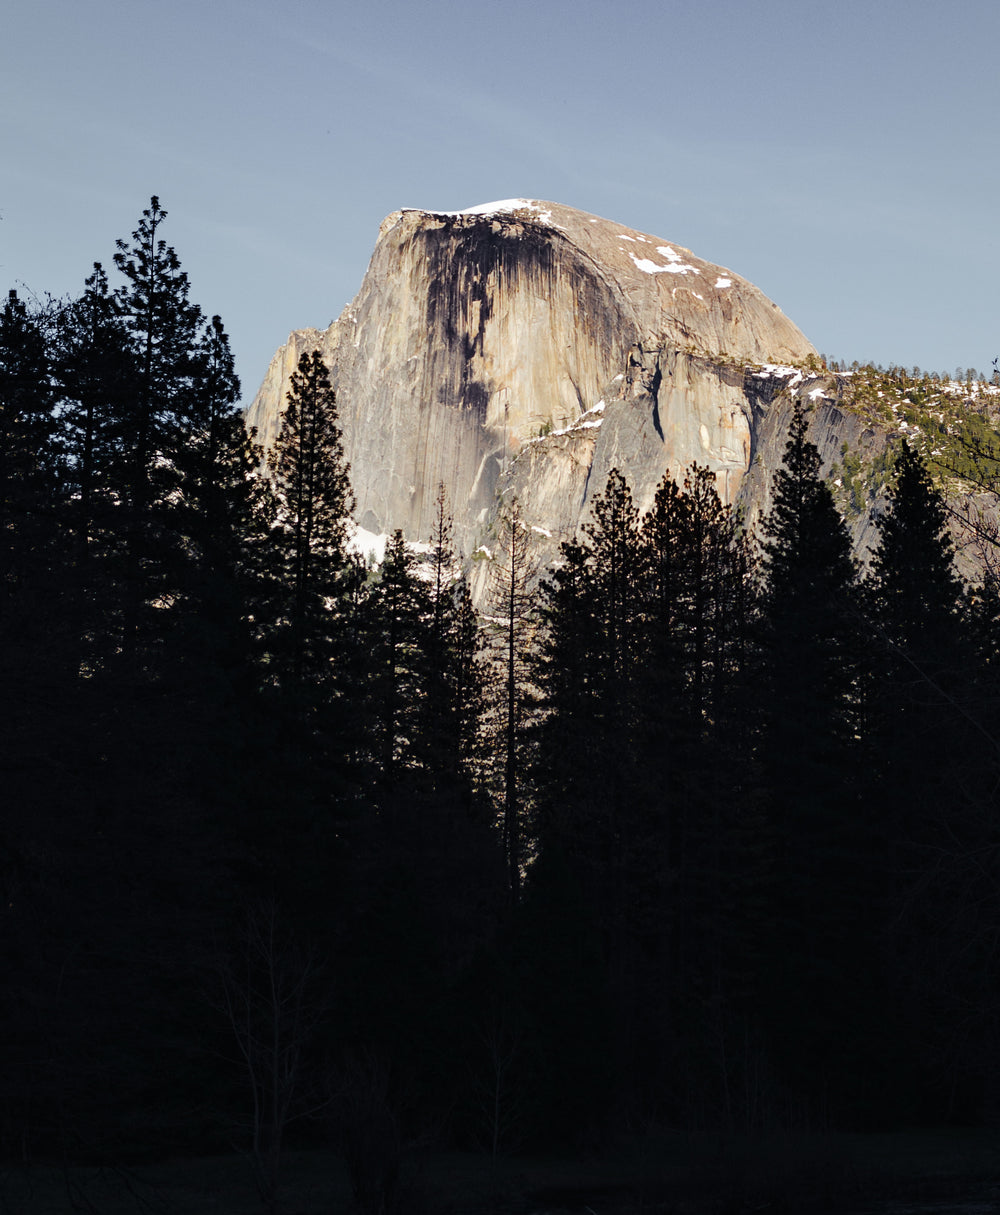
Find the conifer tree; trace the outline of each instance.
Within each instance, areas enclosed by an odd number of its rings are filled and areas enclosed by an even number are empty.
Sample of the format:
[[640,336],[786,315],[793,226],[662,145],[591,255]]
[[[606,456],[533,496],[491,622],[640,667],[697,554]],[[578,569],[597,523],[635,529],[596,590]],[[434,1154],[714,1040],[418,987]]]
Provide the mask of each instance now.
[[278,512],[275,534],[275,565],[279,602],[273,625],[272,646],[276,672],[298,683],[327,679],[333,654],[333,613],[346,563],[347,527],[354,503],[337,415],[336,400],[322,356],[314,351],[302,353],[293,376],[278,437],[268,458]]
[[130,463],[129,492],[138,513],[142,518],[158,495],[171,490],[169,459],[175,452],[180,420],[190,411],[198,368],[196,352],[203,318],[200,308],[189,300],[190,284],[174,249],[159,235],[167,216],[154,195],[132,235],[132,243],[119,239],[113,261],[125,281],[116,293],[118,308],[129,332],[134,363],[133,393],[124,429],[125,454]]
[[55,403],[46,335],[39,321],[30,313],[15,291],[11,289],[0,313],[0,578],[9,587],[25,574],[48,526],[44,521],[50,509],[55,486],[56,455],[52,441],[55,425],[53,409]]
[[428,587],[429,611],[427,647],[428,675],[425,744],[430,768],[440,771],[449,763],[449,758],[459,759],[452,732],[450,686],[452,673],[449,658],[450,643],[456,623],[454,556],[452,548],[452,521],[448,511],[445,487],[439,484],[431,536],[430,579]]
[[427,711],[427,634],[431,607],[427,590],[415,571],[415,558],[398,528],[391,536],[368,596],[369,638],[372,673],[372,723],[376,734],[373,747],[382,797],[391,799],[401,782],[415,780],[418,757],[413,751],[421,736],[419,717]]
[[941,654],[952,634],[962,597],[961,584],[954,570],[954,548],[947,530],[947,512],[940,493],[935,487],[920,455],[904,440],[895,465],[895,481],[888,495],[888,509],[876,521],[880,541],[873,553],[868,583],[874,608],[889,641],[916,661],[932,661],[935,653]]
[[186,469],[186,492],[205,502],[205,513],[211,515],[213,508],[221,510],[221,503],[211,503],[212,487],[217,478],[212,474],[229,449],[231,436],[229,424],[239,414],[240,382],[236,375],[228,338],[220,317],[216,314],[203,327],[193,351],[195,361],[191,399],[181,420],[185,441],[179,457],[188,460],[194,454],[190,469]]
[[522,866],[526,858],[524,846],[525,810],[522,784],[524,777],[526,748],[525,731],[530,701],[528,689],[531,638],[535,629],[533,583],[537,571],[531,548],[530,535],[516,499],[501,517],[499,525],[498,550],[492,567],[488,602],[499,636],[501,652],[501,671],[496,688],[497,714],[495,736],[495,752],[499,761],[498,783],[502,798],[502,828],[511,900],[516,902],[520,892]]
[[648,679],[664,692],[661,703],[665,706],[677,704],[687,683],[684,658],[688,595],[691,499],[668,474],[657,488],[652,507],[642,519],[641,534],[646,572],[644,591],[644,615],[649,647]]
[[685,478],[684,491],[690,505],[690,536],[688,568],[688,620],[686,629],[694,715],[704,731],[724,718],[738,672],[746,634],[750,562],[748,546],[740,537],[735,512],[720,501],[713,471],[694,464]]
[[173,610],[182,599],[187,553],[179,458],[188,453],[189,421],[198,389],[200,309],[189,300],[190,285],[175,252],[160,236],[166,213],[153,196],[129,242],[118,240],[114,261],[122,282],[111,292],[103,267],[97,262],[80,298],[64,308],[59,325],[58,366],[64,405],[60,412],[61,437],[66,451],[67,485],[75,500],[76,529],[81,560],[102,557],[101,577],[115,579],[116,591],[105,595],[111,619],[120,614],[125,644],[109,647],[131,657],[155,647],[154,635],[164,635],[179,614]]
[[[801,405],[796,402],[782,466],[774,475],[772,508],[763,522],[765,658],[772,729],[791,732],[781,749],[790,751],[790,767],[776,754],[768,757],[779,796],[796,796],[810,781],[805,770],[796,770],[796,764],[822,763],[823,748],[845,738],[850,716],[851,658],[849,596],[856,578],[849,535],[826,482],[821,479],[819,450],[807,438],[808,421]],[[805,745],[801,748],[786,745],[799,738]]]
[[593,690],[593,635],[590,551],[585,541],[576,539],[562,542],[558,560],[540,586],[541,631],[532,673],[540,692],[539,712],[533,726],[534,793],[536,802],[537,831],[540,850],[570,851],[585,818],[578,803],[582,789],[583,808],[591,805],[590,767],[574,742],[580,736],[592,738]]
[[[196,315],[174,255],[149,233],[144,247],[122,252],[125,285],[114,293],[97,265],[80,299],[63,307],[46,337],[59,401],[33,405],[41,445],[23,467],[32,482],[44,475],[47,518],[60,514],[59,570],[18,627],[18,647],[31,662],[31,680],[0,678],[0,686],[31,691],[5,720],[20,721],[33,740],[29,748],[10,729],[4,743],[33,756],[21,789],[9,780],[6,793],[23,807],[31,829],[22,839],[49,838],[54,844],[25,892],[24,908],[47,922],[34,952],[45,957],[27,1001],[43,1011],[39,1031],[59,1093],[46,1088],[37,1099],[70,1121],[52,1133],[94,1131],[94,1145],[114,1121],[133,1117],[167,1038],[176,1046],[194,1003],[193,961],[208,936],[205,919],[228,892],[227,856],[220,846],[219,790],[233,781],[232,752],[215,749],[230,707],[216,695],[215,647],[193,652],[194,629],[175,626],[190,619],[193,563],[202,541],[200,510],[188,497],[179,457],[189,435],[198,368]],[[53,1009],[47,976],[54,965],[65,984],[67,1015]],[[90,1060],[116,1061],[96,1079]],[[2,445],[3,456],[29,451],[21,442]],[[100,942],[99,950],[79,949],[81,938]],[[139,224],[158,228],[162,211]],[[142,274],[158,260],[163,273]]]
[[102,264],[95,263],[82,295],[63,310],[59,318],[57,356],[61,398],[60,433],[67,466],[65,477],[68,491],[77,501],[74,521],[80,561],[86,564],[96,549],[104,556],[114,544],[116,505],[127,492],[128,471],[122,459],[135,370],[130,335]]
[[928,750],[947,749],[946,739],[950,733],[954,739],[968,724],[962,721],[964,707],[954,700],[968,671],[969,652],[962,586],[955,572],[953,544],[948,533],[946,507],[919,454],[904,440],[896,461],[895,480],[888,493],[887,509],[876,521],[879,537],[865,585],[873,638],[872,726],[883,736],[884,754],[907,754],[919,770]]
[[774,475],[772,508],[763,524],[765,577],[758,700],[753,709],[761,723],[759,766],[773,849],[771,907],[775,932],[770,944],[769,1022],[782,1067],[832,1092],[858,1078],[844,1067],[839,1051],[845,1034],[855,1030],[846,1014],[851,999],[863,999],[861,941],[871,927],[864,892],[869,845],[853,787],[857,680],[857,627],[852,597],[855,578],[849,536],[822,475],[818,448],[807,439],[807,416],[796,402],[782,466]]
[[254,433],[248,433],[238,404],[240,388],[227,335],[217,314],[204,326],[194,352],[196,363],[192,397],[182,423],[183,440],[175,459],[179,481],[177,500],[178,525],[188,538],[189,568],[185,589],[188,608],[206,624],[211,617],[217,643],[223,635],[234,641],[239,632],[243,648],[249,645],[248,618],[260,616],[266,596],[267,538],[275,521],[274,498],[269,480],[259,473],[263,455]]
[[[627,854],[637,842],[636,831],[646,809],[637,797],[638,674],[641,661],[642,551],[638,542],[638,518],[628,485],[618,470],[611,470],[604,493],[596,497],[582,542],[562,546],[562,564],[544,586],[547,632],[537,676],[546,702],[546,715],[540,731],[540,808],[551,843],[561,834],[561,846],[575,853],[586,870],[592,895],[601,903],[605,925],[621,937]],[[581,737],[588,741],[583,752],[578,745]],[[620,957],[620,945],[610,953]]]
[[438,488],[429,562],[427,641],[427,671],[426,706],[419,721],[421,737],[418,743],[429,776],[445,797],[460,795],[466,802],[478,775],[480,723],[485,676],[478,624],[466,578],[457,572],[452,540],[452,523],[444,484]]
[[[855,573],[850,554],[850,540],[827,483],[820,477],[821,463],[817,447],[808,440],[808,419],[800,403],[795,404],[782,466],[774,475],[771,510],[763,523],[768,609],[790,616],[798,603],[839,602],[854,578]],[[803,628],[815,634],[817,622],[806,618]],[[831,623],[826,626],[836,633]]]
[[24,746],[28,755],[42,744],[24,739],[20,731],[47,737],[45,700],[58,704],[65,692],[53,688],[67,678],[61,649],[67,639],[64,617],[64,569],[68,558],[56,508],[59,462],[55,442],[54,394],[46,330],[42,320],[11,290],[0,312],[0,708],[5,726],[0,747],[11,755],[4,765],[8,798],[16,799],[17,771],[26,767],[17,753]]
[[[969,960],[983,946],[977,932],[969,932],[970,904],[980,906],[984,866],[967,858],[990,855],[998,747],[994,739],[992,705],[985,719],[978,712],[977,698],[993,680],[989,659],[981,666],[974,662],[969,612],[955,568],[945,505],[920,456],[905,440],[898,454],[885,512],[876,520],[879,536],[865,585],[870,637],[866,709],[868,752],[866,801],[877,830],[875,905],[882,939],[888,940],[887,965],[897,985],[897,995],[922,1033],[947,1010],[944,1024],[971,1026],[981,1014],[966,965],[954,965],[959,956]],[[932,1039],[921,1042],[919,1067],[940,1066],[942,1043]],[[907,1057],[900,1063],[913,1071],[913,1061]]]
[[732,510],[720,501],[711,469],[693,464],[680,487],[666,476],[640,526],[646,574],[639,701],[645,707],[640,727],[641,762],[648,819],[655,824],[656,854],[668,879],[659,884],[649,937],[655,941],[670,981],[663,995],[670,1008],[661,1014],[700,1040],[699,1057],[713,1059],[710,1072],[687,1076],[687,1083],[703,1089],[707,1100],[731,1101],[733,1063],[743,1046],[742,1031],[729,1043],[746,985],[757,921],[752,894],[761,881],[762,859],[754,835],[753,804],[744,791],[751,762],[743,672],[752,603],[749,554]]

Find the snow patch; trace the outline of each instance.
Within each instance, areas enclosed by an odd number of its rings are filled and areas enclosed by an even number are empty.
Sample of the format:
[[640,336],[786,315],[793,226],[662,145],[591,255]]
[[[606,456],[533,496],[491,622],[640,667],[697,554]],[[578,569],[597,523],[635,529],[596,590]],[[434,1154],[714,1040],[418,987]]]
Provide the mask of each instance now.
[[582,414],[568,426],[525,440],[522,447],[543,442],[549,438],[569,435],[583,430],[600,428],[603,422],[601,417],[593,418],[592,415],[603,413],[606,403],[601,399],[596,405]]
[[794,387],[803,382],[804,378],[802,371],[792,366],[765,364],[754,374],[754,378],[775,378],[788,379],[788,388]]
[[[387,543],[390,537],[388,533],[375,534],[352,521],[348,521],[348,536],[346,548],[348,552],[362,557],[368,565],[381,565],[384,560]],[[427,543],[406,541],[406,549],[419,559],[433,555],[434,546]],[[422,577],[419,563],[416,573]]]
[[532,525],[530,530],[548,538],[552,539],[552,532],[545,528],[536,525]]
[[685,275],[689,273],[700,274],[699,270],[692,265],[683,263],[680,257],[673,250],[666,246],[658,246],[656,251],[668,259],[668,265],[658,265],[648,258],[640,258],[631,252],[629,255],[638,269],[649,274],[667,273]]
[[716,289],[722,289],[729,288],[732,284],[732,279],[724,276],[719,276],[716,281],[715,286]]
[[[538,219],[542,222],[552,222],[552,210],[546,210],[530,200],[519,198],[514,198],[482,204],[456,211],[431,211],[423,213],[430,214],[452,216],[483,216],[527,210],[536,213]],[[403,210],[421,210],[416,208],[403,208]]]
[[347,551],[362,556],[367,563],[381,564],[384,559],[386,545],[389,537],[387,533],[375,534],[352,522],[348,530]]

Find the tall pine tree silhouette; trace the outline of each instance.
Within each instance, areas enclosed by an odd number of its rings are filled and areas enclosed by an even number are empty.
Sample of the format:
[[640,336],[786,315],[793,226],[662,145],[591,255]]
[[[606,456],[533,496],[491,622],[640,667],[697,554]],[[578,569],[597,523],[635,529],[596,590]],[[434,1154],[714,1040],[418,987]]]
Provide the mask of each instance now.
[[973,978],[991,933],[981,909],[991,904],[989,862],[993,847],[994,794],[999,753],[992,712],[982,715],[976,700],[993,678],[989,661],[975,664],[966,601],[956,572],[945,504],[919,453],[904,440],[899,451],[885,511],[876,521],[878,536],[865,586],[870,638],[866,714],[869,759],[865,792],[872,823],[877,823],[873,903],[880,938],[886,941],[885,963],[907,1015],[894,1020],[918,1035],[916,1042],[896,1035],[910,1050],[899,1058],[892,1088],[906,1092],[905,1077],[948,1070],[954,1093],[968,1088],[971,1072],[978,1079],[987,1065],[981,1050],[952,1051],[956,1041],[983,1041],[990,1015]]
[[521,872],[525,859],[525,812],[523,787],[526,751],[526,725],[531,696],[528,689],[529,653],[535,622],[532,588],[536,570],[528,527],[515,500],[501,517],[496,558],[492,564],[488,600],[500,643],[500,673],[495,684],[494,750],[499,760],[496,783],[501,793],[503,834],[511,899],[517,902],[521,884]]
[[851,601],[855,572],[848,532],[822,476],[819,450],[808,438],[808,420],[801,403],[795,403],[782,466],[774,475],[772,508],[763,523],[765,571],[759,700],[754,709],[761,724],[759,766],[774,855],[768,1020],[780,1069],[810,1109],[846,1079],[843,1055],[850,1028],[844,1016],[849,997],[857,994],[855,950],[859,934],[857,797],[851,787],[856,650]]
[[197,375],[197,344],[203,318],[200,308],[189,300],[190,284],[174,249],[160,236],[167,214],[153,195],[129,241],[118,240],[114,261],[123,281],[115,292],[116,309],[126,329],[131,356],[130,381],[118,420],[121,474],[116,488],[121,499],[117,525],[124,538],[122,657],[131,665],[155,677],[157,648],[178,617],[170,608],[181,602],[187,554],[183,530],[175,516],[180,475],[175,456],[185,437],[182,420],[190,413]]
[[120,313],[128,327],[134,361],[133,392],[124,440],[131,467],[129,491],[141,518],[152,503],[159,488],[169,493],[169,457],[173,454],[181,419],[190,411],[197,372],[196,350],[203,317],[200,308],[189,300],[190,284],[174,249],[159,234],[168,214],[153,196],[129,242],[119,239],[113,261],[125,281],[116,293]]
[[[131,338],[116,294],[111,291],[104,267],[96,262],[80,297],[64,308],[58,320],[57,363],[61,394],[60,435],[67,466],[65,476],[67,491],[76,503],[72,519],[76,531],[80,563],[87,565],[92,557],[105,557],[116,547],[116,515],[123,496],[128,496],[127,484],[130,471],[122,457],[134,383],[134,359]],[[88,580],[96,576],[88,570]]]
[[47,339],[42,324],[29,310],[13,289],[0,310],[0,578],[9,593],[21,578],[25,577],[37,554],[44,533],[50,530],[44,519],[49,515],[54,488],[55,456],[51,442],[55,426],[53,410],[55,404]]
[[935,488],[920,455],[904,440],[896,461],[895,481],[888,494],[888,508],[876,521],[880,541],[873,552],[868,583],[873,605],[887,642],[897,653],[899,659],[914,666],[914,678],[935,679],[937,663],[946,656],[962,597],[962,588],[954,568],[954,547],[947,530],[947,511],[940,492]]
[[272,642],[275,672],[297,684],[324,680],[329,676],[333,650],[333,611],[341,589],[340,580],[347,563],[348,524],[354,503],[336,407],[336,399],[323,358],[318,351],[303,352],[293,375],[278,437],[268,457],[278,511],[275,533],[275,571],[279,590]]

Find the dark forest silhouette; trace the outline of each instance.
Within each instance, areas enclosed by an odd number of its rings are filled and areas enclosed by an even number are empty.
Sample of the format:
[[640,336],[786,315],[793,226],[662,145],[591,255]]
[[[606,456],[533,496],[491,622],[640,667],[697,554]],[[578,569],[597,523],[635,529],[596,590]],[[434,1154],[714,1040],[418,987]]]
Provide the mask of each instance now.
[[943,502],[918,454],[904,443],[868,572],[860,572],[798,406],[760,537],[746,536],[705,468],[692,466],[682,487],[666,479],[643,517],[617,470],[593,505],[591,521],[533,593],[530,535],[515,510],[500,531],[488,626],[478,621],[452,545],[444,491],[423,566],[397,532],[377,568],[350,552],[346,522],[353,502],[329,375],[318,353],[301,358],[277,442],[266,458],[244,427],[226,330],[194,305],[156,198],[114,256],[116,286],[98,264],[77,300],[28,304],[12,290],[0,312],[0,852],[5,990],[0,1006],[0,1151],[7,1159],[113,1160],[248,1147],[264,1204],[273,1210],[283,1145],[339,1142],[363,1210],[394,1209],[400,1143],[417,1134],[498,1152],[596,1143],[646,1123],[731,1130],[794,1127],[876,1128],[989,1121],[1000,1089],[997,945],[1000,923],[998,686],[1000,603],[995,585],[964,589],[954,571]]

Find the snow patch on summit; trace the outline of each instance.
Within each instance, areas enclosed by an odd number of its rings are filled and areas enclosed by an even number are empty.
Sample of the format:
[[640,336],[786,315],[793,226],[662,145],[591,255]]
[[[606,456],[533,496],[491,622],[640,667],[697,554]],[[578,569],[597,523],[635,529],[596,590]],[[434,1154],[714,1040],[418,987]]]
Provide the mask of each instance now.
[[[459,210],[446,211],[422,211],[426,214],[449,216],[487,216],[524,210],[535,212],[538,220],[544,223],[552,223],[552,210],[545,209],[530,200],[519,198],[514,198],[486,203]],[[424,210],[419,208],[403,208],[403,210]]]
[[656,251],[667,261],[667,265],[658,265],[648,258],[639,258],[633,253],[629,253],[631,259],[639,270],[649,274],[669,273],[673,274],[686,275],[690,273],[700,274],[700,270],[692,265],[684,262],[680,255],[671,246],[657,246]]

